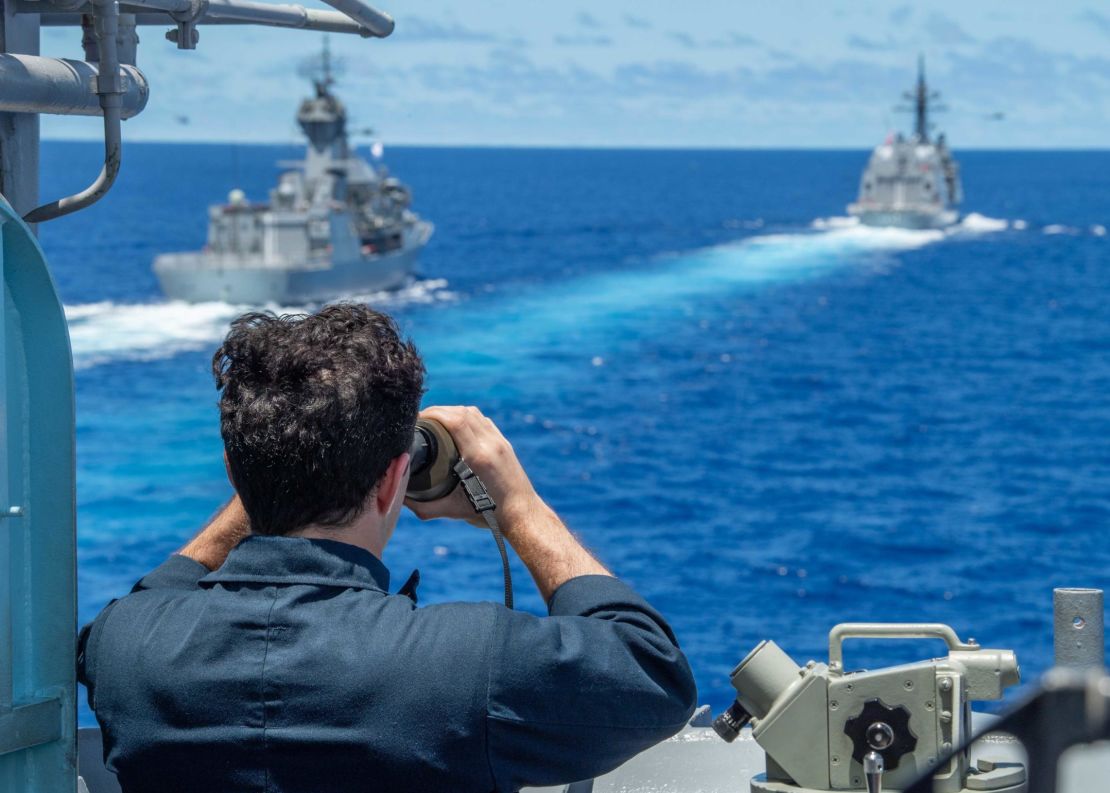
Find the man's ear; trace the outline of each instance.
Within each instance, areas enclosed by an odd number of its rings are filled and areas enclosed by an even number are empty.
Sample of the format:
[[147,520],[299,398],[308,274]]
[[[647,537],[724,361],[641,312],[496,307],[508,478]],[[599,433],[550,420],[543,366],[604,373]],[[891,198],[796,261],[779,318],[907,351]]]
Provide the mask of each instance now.
[[403,491],[407,486],[409,474],[410,454],[406,452],[393,459],[379,483],[375,493],[375,505],[379,514],[384,515],[388,513],[398,498],[403,495]]

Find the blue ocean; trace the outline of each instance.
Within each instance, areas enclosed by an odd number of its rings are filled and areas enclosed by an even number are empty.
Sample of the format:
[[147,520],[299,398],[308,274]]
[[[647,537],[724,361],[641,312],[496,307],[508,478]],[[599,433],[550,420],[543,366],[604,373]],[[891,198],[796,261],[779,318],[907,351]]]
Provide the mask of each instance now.
[[[478,404],[509,436],[540,491],[605,563],[645,594],[669,618],[696,671],[702,701],[719,709],[732,700],[728,671],[760,639],[773,638],[799,661],[826,658],[828,630],[842,621],[937,621],[988,646],[1016,649],[1027,684],[1051,665],[1053,586],[1110,586],[1110,193],[1110,152],[961,152],[968,217],[947,232],[864,229],[843,217],[868,154],[848,151],[695,151],[394,148],[385,153],[390,170],[413,187],[417,211],[437,225],[415,283],[397,294],[352,296],[394,313],[425,355],[429,371],[427,404]],[[276,179],[276,161],[299,156],[296,147],[128,144],[118,185],[96,208],[43,226],[42,237],[69,317],[77,376],[79,616],[85,622],[194,534],[228,496],[209,360],[229,321],[247,306],[166,303],[149,268],[156,253],[199,248],[205,239],[206,209],[237,186],[259,201]],[[500,563],[489,535],[464,525],[423,523],[405,515],[385,558],[397,583],[419,567],[422,602],[501,597]],[[44,145],[42,194],[52,198],[82,187],[100,166],[97,145],[55,142]],[[850,644],[848,666],[869,668],[939,654],[941,647],[919,641]],[[522,566],[513,562],[520,608],[544,609]]]

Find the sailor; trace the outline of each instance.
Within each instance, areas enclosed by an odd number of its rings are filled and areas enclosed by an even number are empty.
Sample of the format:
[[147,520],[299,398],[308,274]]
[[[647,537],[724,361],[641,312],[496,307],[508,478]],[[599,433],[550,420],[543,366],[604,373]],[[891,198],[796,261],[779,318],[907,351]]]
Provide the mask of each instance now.
[[[433,407],[422,413],[443,423],[496,502],[501,530],[530,572],[549,610],[543,617],[489,603],[450,603],[417,608],[413,592],[390,594],[390,574],[382,559],[405,500],[411,439],[423,390],[424,366],[414,345],[401,339],[392,319],[362,305],[334,305],[308,316],[245,315],[236,320],[214,359],[227,471],[236,495],[198,535],[81,631],[78,667],[104,736],[106,761],[126,793],[141,791],[506,791],[592,778],[684,727],[697,698],[690,668],[663,616],[586,550],[535,490],[510,445],[492,421],[472,407]],[[479,519],[458,489],[442,500],[408,506],[421,518]]]

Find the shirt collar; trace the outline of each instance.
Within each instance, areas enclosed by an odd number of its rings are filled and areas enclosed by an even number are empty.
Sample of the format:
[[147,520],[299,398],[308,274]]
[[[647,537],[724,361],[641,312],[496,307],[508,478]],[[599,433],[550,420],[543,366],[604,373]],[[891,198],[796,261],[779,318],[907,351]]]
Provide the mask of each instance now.
[[200,587],[211,587],[219,583],[244,582],[282,584],[304,584],[388,591],[390,574],[384,564],[369,551],[351,544],[329,540],[292,537],[251,535],[244,539],[231,551],[223,565],[200,580]]

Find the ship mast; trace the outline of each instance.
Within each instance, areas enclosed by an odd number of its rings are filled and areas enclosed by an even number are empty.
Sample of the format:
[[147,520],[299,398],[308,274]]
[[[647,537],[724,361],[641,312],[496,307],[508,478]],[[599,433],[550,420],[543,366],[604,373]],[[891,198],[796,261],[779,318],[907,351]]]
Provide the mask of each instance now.
[[918,69],[918,78],[916,87],[915,108],[915,133],[920,141],[925,142],[928,138],[928,101],[929,97],[926,84],[924,58],[923,54],[919,54]]
[[944,110],[932,102],[939,98],[939,93],[928,89],[925,73],[925,64],[924,55],[920,53],[918,61],[918,76],[916,85],[913,91],[906,92],[903,97],[913,104],[910,108],[899,108],[912,110],[915,116],[914,135],[919,142],[926,144],[929,140],[929,111]]
[[334,79],[332,73],[332,64],[329,38],[326,34],[323,38],[323,48],[321,58],[321,64],[322,80],[316,81],[317,95],[322,96],[327,93],[330,86],[334,84]]
[[332,182],[335,190],[342,191],[340,172],[345,170],[349,154],[349,147],[346,129],[347,116],[345,107],[330,90],[342,65],[332,57],[329,40],[325,35],[322,50],[318,55],[303,62],[300,69],[301,74],[312,82],[315,89],[315,96],[302,101],[297,114],[297,121],[308,141],[304,164],[304,176],[309,185],[316,185],[324,181]]

